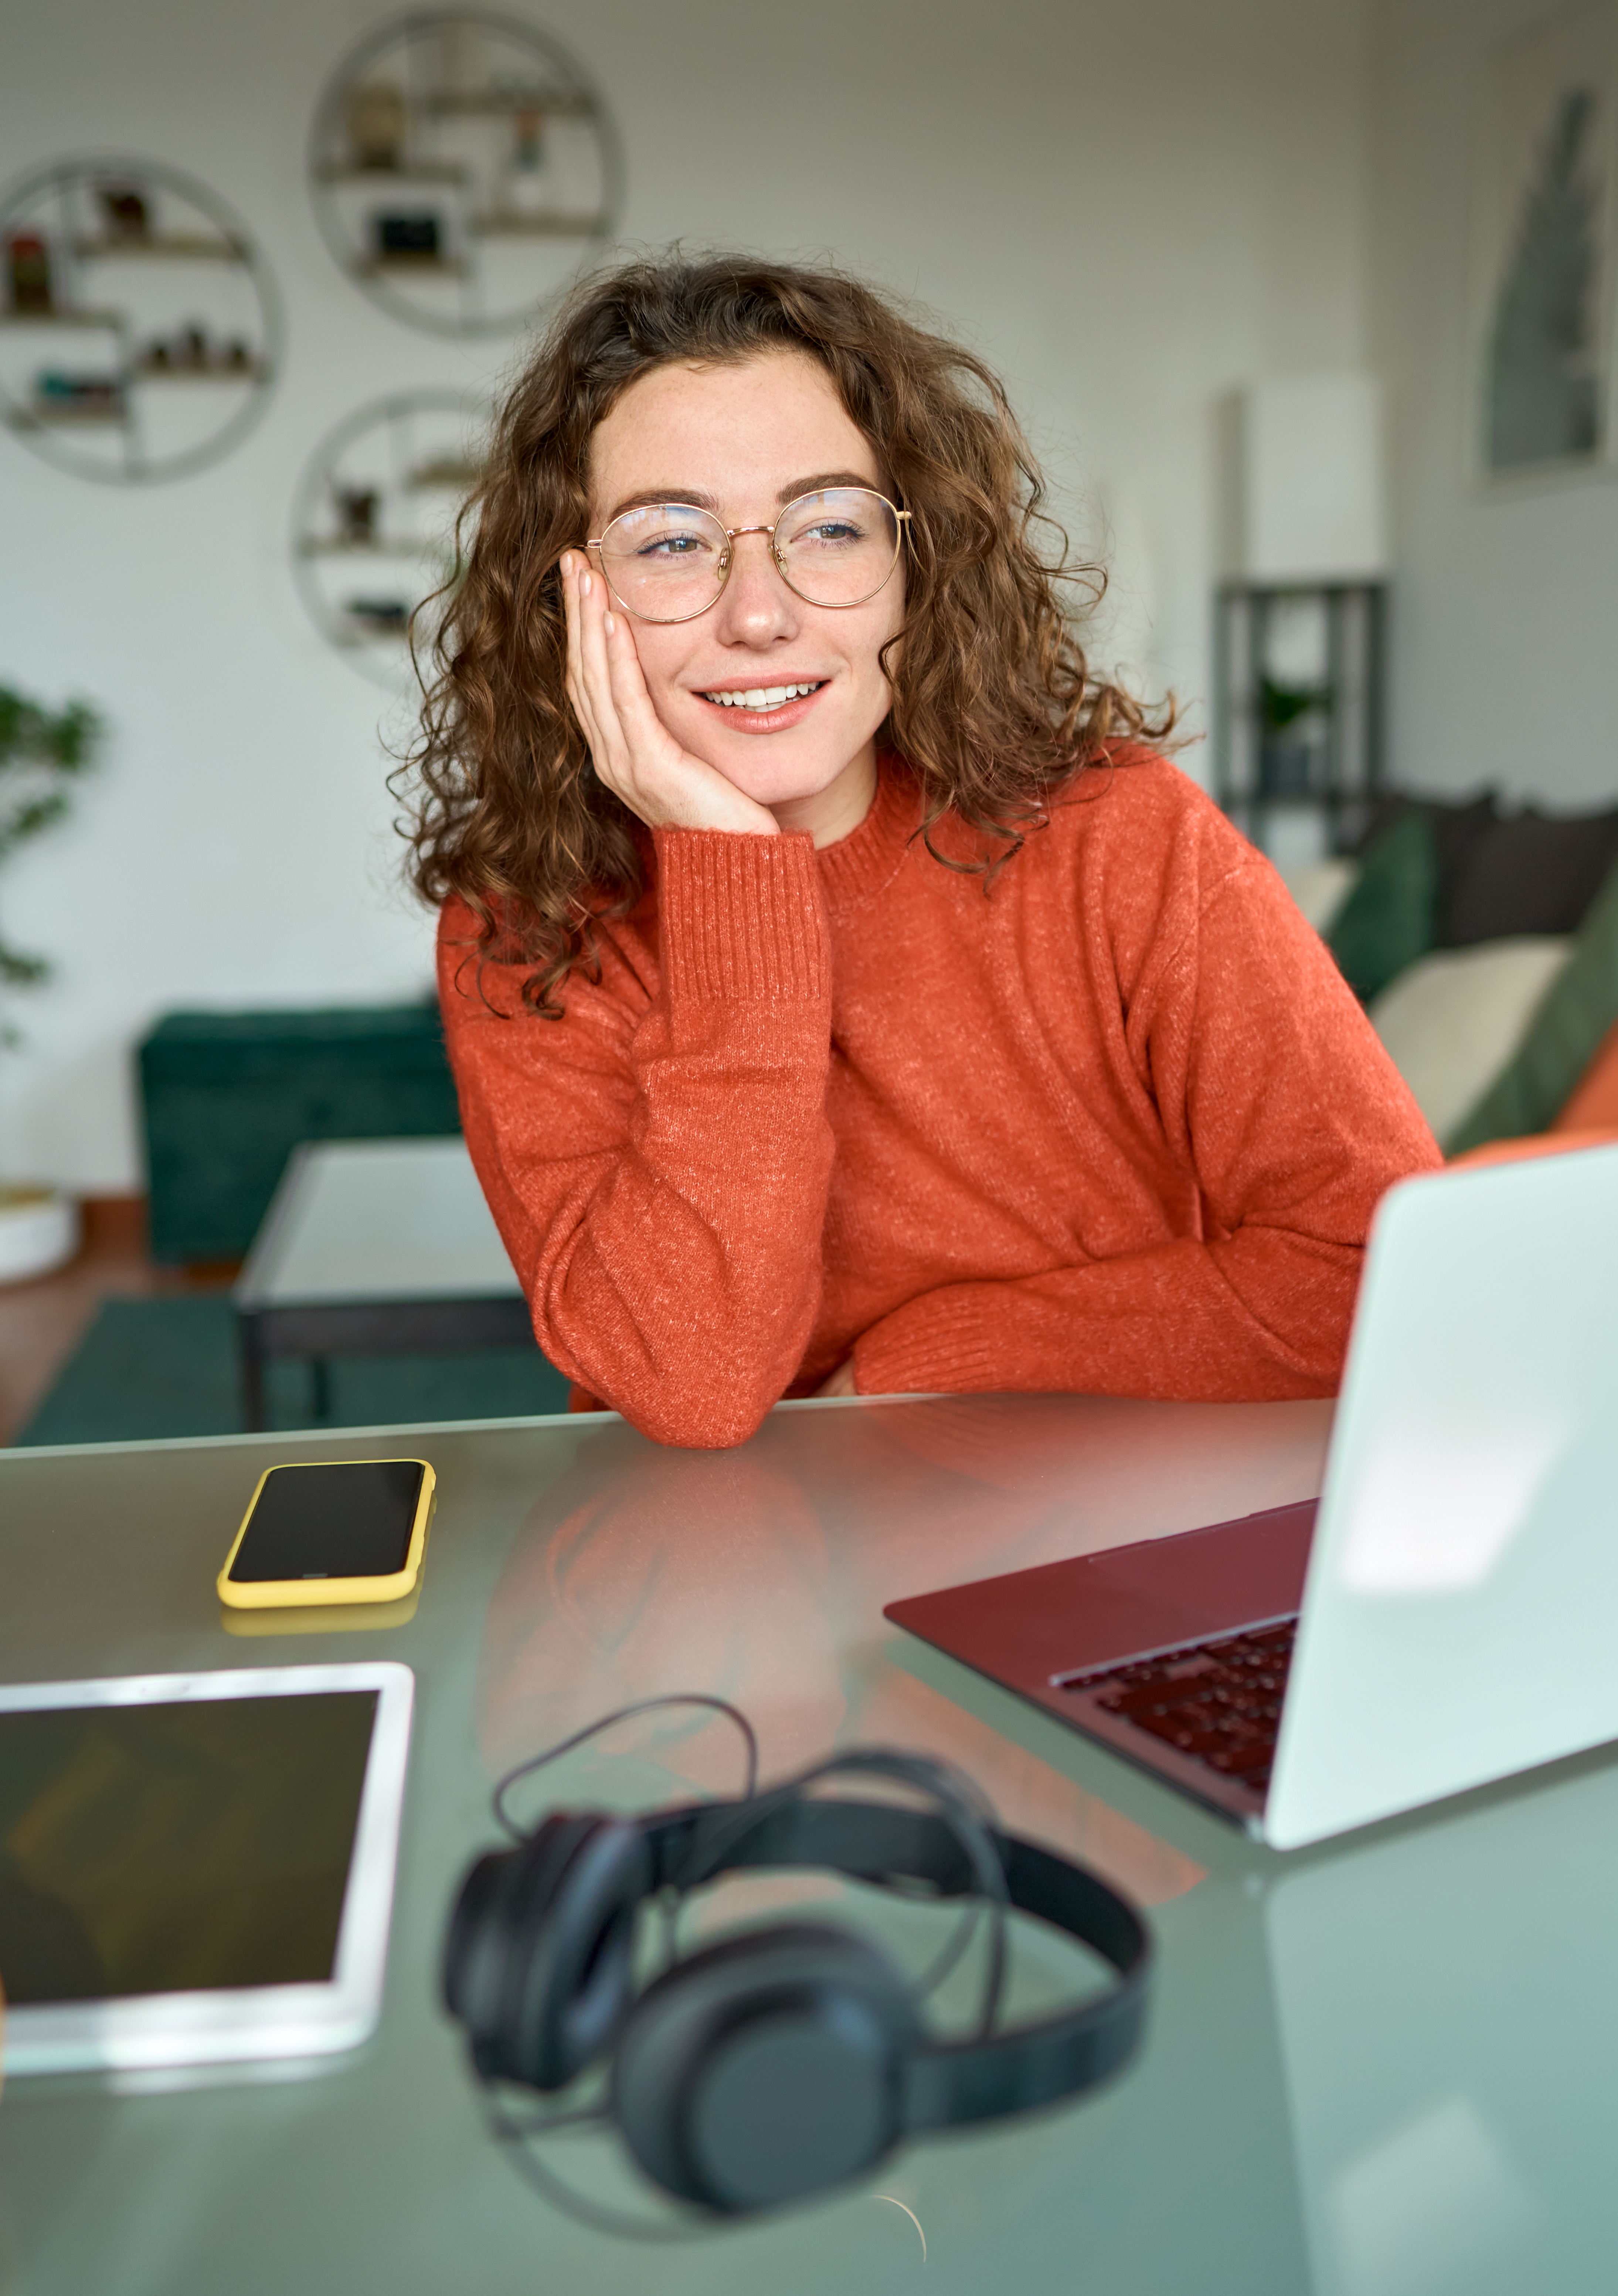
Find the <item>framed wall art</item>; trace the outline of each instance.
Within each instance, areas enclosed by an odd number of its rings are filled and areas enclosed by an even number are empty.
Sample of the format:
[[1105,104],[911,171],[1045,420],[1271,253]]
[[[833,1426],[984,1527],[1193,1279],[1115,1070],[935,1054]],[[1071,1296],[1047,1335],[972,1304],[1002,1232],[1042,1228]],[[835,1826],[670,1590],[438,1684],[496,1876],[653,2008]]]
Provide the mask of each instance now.
[[1614,422],[1614,258],[1618,232],[1618,8],[1600,0],[1542,18],[1498,47],[1491,59],[1479,153],[1473,363],[1473,462],[1477,477],[1489,485],[1609,474],[1618,464],[1618,425]]

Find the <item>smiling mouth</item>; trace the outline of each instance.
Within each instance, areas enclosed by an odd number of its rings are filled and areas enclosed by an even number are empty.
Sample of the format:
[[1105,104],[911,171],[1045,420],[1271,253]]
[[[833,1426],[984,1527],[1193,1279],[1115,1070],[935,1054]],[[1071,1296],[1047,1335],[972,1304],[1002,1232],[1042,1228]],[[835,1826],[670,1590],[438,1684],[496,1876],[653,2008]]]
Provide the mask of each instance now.
[[703,691],[702,698],[724,708],[761,712],[776,709],[796,699],[815,694],[826,681],[822,680],[743,689]]

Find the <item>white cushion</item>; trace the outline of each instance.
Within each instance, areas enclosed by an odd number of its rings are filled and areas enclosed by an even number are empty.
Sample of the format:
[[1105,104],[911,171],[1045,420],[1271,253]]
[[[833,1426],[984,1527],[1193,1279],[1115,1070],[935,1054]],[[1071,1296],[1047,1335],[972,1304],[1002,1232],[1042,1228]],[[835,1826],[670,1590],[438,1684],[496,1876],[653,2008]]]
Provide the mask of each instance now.
[[1442,1140],[1507,1067],[1548,990],[1569,958],[1572,937],[1518,937],[1489,941],[1468,948],[1431,954],[1406,968],[1370,1005],[1368,1016],[1434,1132]]
[[1318,862],[1283,868],[1280,873],[1290,894],[1310,924],[1323,936],[1326,935],[1358,880],[1361,866],[1359,861],[1343,858],[1330,858]]

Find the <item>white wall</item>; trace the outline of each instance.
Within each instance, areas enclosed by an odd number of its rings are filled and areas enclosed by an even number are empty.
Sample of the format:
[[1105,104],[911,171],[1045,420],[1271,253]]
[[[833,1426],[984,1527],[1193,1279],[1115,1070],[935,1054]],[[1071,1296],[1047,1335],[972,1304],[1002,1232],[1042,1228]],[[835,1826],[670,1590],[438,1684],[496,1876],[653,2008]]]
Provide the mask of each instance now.
[[[623,127],[630,174],[626,236],[653,245],[676,236],[836,257],[925,300],[1004,371],[1086,540],[1111,539],[1118,573],[1106,650],[1148,685],[1204,692],[1216,399],[1249,379],[1356,365],[1366,357],[1363,38],[1359,0],[823,0],[811,9],[737,0],[546,0],[541,13],[601,81]],[[410,994],[427,980],[429,927],[396,889],[374,691],[315,636],[293,591],[287,560],[288,501],[308,452],[338,416],[387,388],[477,382],[510,361],[513,347],[447,344],[384,317],[339,275],[316,231],[302,174],[308,122],[324,80],[353,38],[393,11],[333,0],[54,0],[7,16],[0,132],[8,173],[73,151],[150,152],[198,175],[235,204],[270,256],[289,307],[288,365],[267,420],[227,463],[189,480],[146,491],[102,488],[51,471],[0,432],[0,675],[52,699],[81,691],[104,707],[112,739],[72,824],[30,849],[0,881],[10,935],[57,958],[55,983],[19,1005],[29,1046],[0,1061],[0,1168],[107,1190],[140,1185],[128,1050],[156,1013],[179,1004],[310,1003]]]
[[1485,490],[1467,475],[1468,408],[1478,384],[1468,347],[1473,214],[1489,52],[1496,41],[1548,12],[1543,0],[1384,0],[1374,29],[1372,83],[1374,346],[1391,388],[1394,562],[1392,771],[1400,783],[1438,790],[1471,788],[1485,782],[1567,808],[1618,800],[1611,676],[1618,587],[1618,483],[1611,477]]

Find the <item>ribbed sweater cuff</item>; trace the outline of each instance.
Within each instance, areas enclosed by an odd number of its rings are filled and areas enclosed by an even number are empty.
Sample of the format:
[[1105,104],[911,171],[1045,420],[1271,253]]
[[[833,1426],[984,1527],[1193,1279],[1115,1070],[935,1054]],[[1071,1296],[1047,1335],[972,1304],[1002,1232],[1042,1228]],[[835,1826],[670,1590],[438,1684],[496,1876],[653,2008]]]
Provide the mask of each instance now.
[[859,1339],[853,1354],[857,1390],[866,1395],[937,1392],[977,1392],[994,1386],[990,1336],[981,1301],[982,1285],[965,1284],[923,1295],[875,1325]]
[[811,836],[803,832],[772,836],[661,828],[656,832],[661,943],[665,978],[671,994],[682,997],[816,999],[830,993],[828,931]]

